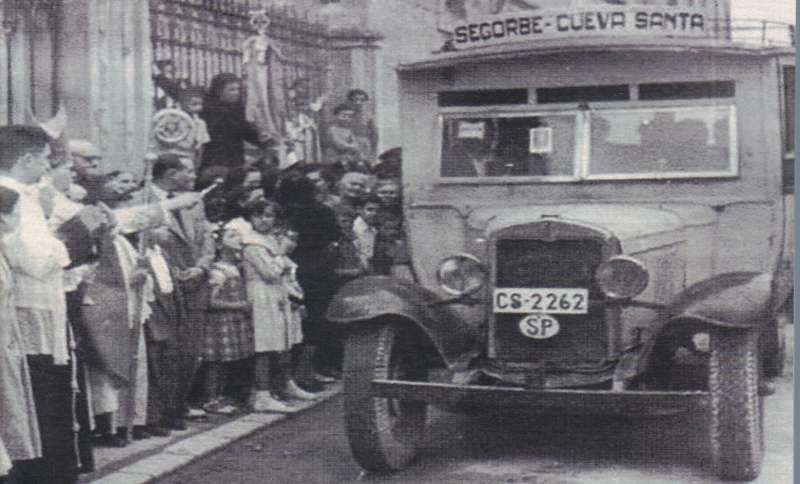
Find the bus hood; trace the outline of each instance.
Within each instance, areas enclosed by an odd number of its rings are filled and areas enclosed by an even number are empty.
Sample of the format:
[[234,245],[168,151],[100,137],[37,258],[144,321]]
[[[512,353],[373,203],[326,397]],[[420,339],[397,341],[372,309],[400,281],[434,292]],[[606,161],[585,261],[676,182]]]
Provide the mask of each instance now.
[[566,204],[562,205],[531,205],[512,207],[487,207],[474,209],[467,220],[471,229],[481,231],[487,236],[505,228],[548,220],[585,225],[604,233],[620,242],[625,253],[637,252],[657,244],[669,244],[684,240],[686,229],[690,227],[712,224],[715,218],[713,210],[709,207],[695,206],[655,206],[651,207],[633,206],[629,204]]

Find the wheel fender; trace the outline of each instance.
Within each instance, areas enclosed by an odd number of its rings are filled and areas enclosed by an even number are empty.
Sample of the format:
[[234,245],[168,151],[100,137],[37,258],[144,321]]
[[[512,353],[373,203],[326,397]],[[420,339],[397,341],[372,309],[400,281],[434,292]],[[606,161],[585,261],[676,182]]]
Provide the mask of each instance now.
[[669,307],[667,324],[677,320],[692,320],[715,326],[733,328],[748,328],[757,326],[767,321],[771,316],[773,277],[768,273],[745,272],[720,274],[691,286],[681,293]]
[[397,316],[417,326],[426,334],[446,365],[451,368],[462,358],[476,349],[478,340],[475,330],[461,319],[448,305],[438,304],[442,299],[431,291],[416,284],[384,276],[370,276],[353,280],[342,287],[330,303],[327,313],[327,319],[332,322],[346,325],[361,324],[369,324],[377,318],[383,316]]
[[643,372],[654,363],[654,350],[660,343],[665,342],[673,336],[671,329],[684,325],[695,325],[736,330],[755,328],[767,324],[773,315],[772,298],[773,278],[770,274],[753,272],[737,272],[720,274],[695,284],[680,293],[655,322],[652,329],[653,336],[646,343],[639,361],[639,371]]

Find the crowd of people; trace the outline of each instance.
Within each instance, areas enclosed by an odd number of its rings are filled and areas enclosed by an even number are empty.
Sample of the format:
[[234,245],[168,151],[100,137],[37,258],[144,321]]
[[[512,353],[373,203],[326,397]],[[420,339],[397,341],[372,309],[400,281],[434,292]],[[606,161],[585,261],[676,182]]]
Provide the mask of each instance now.
[[297,128],[282,140],[261,131],[245,118],[240,80],[227,73],[216,77],[207,91],[190,87],[173,91],[178,103],[195,122],[192,138],[160,150],[148,163],[147,176],[107,168],[97,147],[88,141],[56,139],[40,126],[13,125],[0,128],[0,359],[0,483],[75,483],[80,472],[94,471],[94,446],[117,446],[187,428],[187,420],[248,412],[293,412],[298,401],[314,400],[325,387],[341,377],[342,336],[338,327],[325,319],[326,307],[342,284],[363,275],[410,276],[402,219],[399,147],[375,157],[377,136],[363,106],[369,97],[359,89],[347,93],[348,102],[332,110],[335,121],[328,125],[318,120],[318,111],[298,109],[286,128]]

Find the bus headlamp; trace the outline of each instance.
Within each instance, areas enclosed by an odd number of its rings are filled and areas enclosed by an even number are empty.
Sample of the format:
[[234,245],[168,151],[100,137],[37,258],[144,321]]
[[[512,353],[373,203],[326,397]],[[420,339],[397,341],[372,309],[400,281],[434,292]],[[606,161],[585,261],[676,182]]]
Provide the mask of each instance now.
[[615,299],[630,299],[638,295],[645,290],[649,282],[649,273],[641,262],[633,258],[625,256],[615,256],[604,262],[597,269],[595,275],[595,279],[599,287],[607,297]]
[[442,261],[436,273],[438,282],[441,288],[449,294],[457,296],[464,296],[472,294],[476,292],[482,288],[486,281],[488,272],[478,258],[469,254],[459,254],[447,258]]

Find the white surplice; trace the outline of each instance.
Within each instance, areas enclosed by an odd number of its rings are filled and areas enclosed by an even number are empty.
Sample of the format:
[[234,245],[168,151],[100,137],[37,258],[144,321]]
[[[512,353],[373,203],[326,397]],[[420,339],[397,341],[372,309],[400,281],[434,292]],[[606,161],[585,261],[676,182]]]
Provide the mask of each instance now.
[[0,185],[19,192],[20,226],[14,233],[6,235],[3,239],[9,264],[15,276],[15,303],[20,312],[20,326],[25,344],[26,353],[30,355],[52,355],[55,365],[65,365],[69,363],[68,333],[62,269],[71,263],[66,247],[53,233],[49,227],[39,197],[39,187],[31,185],[26,185],[6,176],[0,176]]

